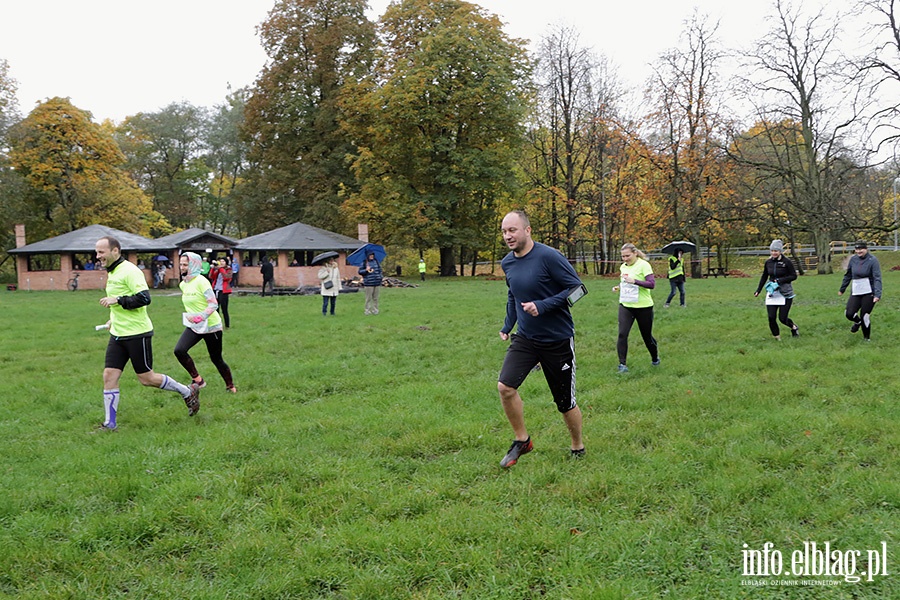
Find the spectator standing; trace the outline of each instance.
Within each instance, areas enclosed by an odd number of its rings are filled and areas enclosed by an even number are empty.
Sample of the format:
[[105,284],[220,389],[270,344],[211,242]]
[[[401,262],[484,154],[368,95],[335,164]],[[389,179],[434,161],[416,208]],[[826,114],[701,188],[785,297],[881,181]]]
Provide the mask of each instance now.
[[270,296],[274,294],[274,267],[271,260],[267,257],[264,257],[260,268],[260,272],[262,275],[263,280],[262,287],[262,291],[261,295],[265,297],[267,288],[269,290]]
[[230,318],[228,309],[230,296],[232,292],[231,281],[232,283],[232,272],[227,260],[223,258],[218,260],[214,266],[211,266],[209,279],[212,283],[218,305],[217,309],[223,318],[225,328],[230,328]]
[[365,293],[365,315],[375,315],[379,314],[379,299],[380,291],[383,281],[383,276],[381,264],[376,258],[374,252],[368,252],[366,259],[362,266],[359,268],[358,273],[363,276],[363,282]]
[[320,281],[320,293],[322,297],[322,315],[326,316],[329,303],[330,303],[330,314],[334,317],[336,300],[342,287],[341,280],[341,276],[337,261],[333,258],[327,261],[318,271],[318,277]]
[[201,263],[201,274],[208,279],[211,278],[209,274],[212,266],[205,256]]
[[231,284],[232,288],[238,287],[239,283],[239,279],[240,261],[235,260],[232,254],[230,258],[230,263],[232,270],[232,280]]
[[155,269],[154,278],[155,283],[153,288],[165,287],[165,278],[167,270],[166,264],[162,261],[158,261]]
[[667,275],[670,283],[670,293],[665,302],[664,308],[668,308],[677,291],[680,291],[680,306],[685,308],[685,277],[683,255],[683,251],[677,250],[675,255],[668,258],[668,271]]

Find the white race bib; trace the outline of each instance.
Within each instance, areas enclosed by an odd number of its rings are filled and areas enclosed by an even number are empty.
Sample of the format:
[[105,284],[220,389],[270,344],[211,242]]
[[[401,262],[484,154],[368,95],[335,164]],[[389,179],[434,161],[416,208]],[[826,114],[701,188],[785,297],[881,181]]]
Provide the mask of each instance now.
[[867,278],[861,278],[859,279],[853,279],[851,285],[851,294],[855,296],[858,295],[864,295],[872,293],[871,281]]
[[623,281],[620,285],[620,297],[619,299],[620,303],[633,303],[638,301],[640,288],[635,284],[627,283]]
[[766,293],[765,304],[768,305],[785,305],[786,300],[779,290],[777,290],[770,294]]
[[189,318],[196,316],[203,316],[203,313],[183,313],[183,325],[191,329],[196,333],[202,335],[209,332],[208,328],[209,326],[208,319],[204,318],[200,323],[193,323]]

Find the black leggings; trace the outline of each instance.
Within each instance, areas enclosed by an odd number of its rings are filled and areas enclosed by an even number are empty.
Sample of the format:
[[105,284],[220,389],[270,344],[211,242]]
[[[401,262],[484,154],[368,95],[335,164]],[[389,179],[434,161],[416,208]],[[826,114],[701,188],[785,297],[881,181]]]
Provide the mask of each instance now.
[[216,294],[219,307],[218,309],[221,314],[226,328],[230,328],[230,319],[228,309],[228,304],[230,293],[225,293],[221,291],[217,291]]
[[873,311],[875,306],[874,295],[872,293],[863,295],[851,295],[847,302],[845,314],[846,318],[862,326],[864,338],[869,339],[871,332],[871,324],[870,315]]
[[658,351],[657,342],[652,335],[653,315],[653,307],[635,308],[627,307],[619,304],[618,321],[619,326],[617,344],[617,351],[620,364],[626,364],[628,348],[628,337],[633,324],[637,320],[640,333],[653,361],[658,360]]
[[788,316],[792,303],[793,298],[785,298],[785,305],[766,305],[769,327],[773,336],[780,336],[780,329],[778,325],[778,321],[793,330],[795,326],[794,322]]
[[174,350],[175,356],[192,378],[198,378],[199,374],[193,360],[188,351],[202,339],[206,344],[210,358],[228,387],[233,386],[232,374],[230,368],[225,362],[222,355],[223,345],[223,332],[219,331],[202,335],[195,332],[189,328],[185,328]]

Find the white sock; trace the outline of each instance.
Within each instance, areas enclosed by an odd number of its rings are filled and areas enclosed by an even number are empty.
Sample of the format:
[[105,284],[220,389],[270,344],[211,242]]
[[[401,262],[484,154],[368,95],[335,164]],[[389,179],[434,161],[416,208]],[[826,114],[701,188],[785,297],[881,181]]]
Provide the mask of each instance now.
[[180,393],[184,398],[188,398],[190,396],[191,392],[190,388],[163,374],[163,382],[160,386],[160,389],[176,392]]
[[105,416],[104,425],[110,428],[116,428],[116,417],[120,394],[119,389],[115,389],[111,390],[104,390],[104,398]]

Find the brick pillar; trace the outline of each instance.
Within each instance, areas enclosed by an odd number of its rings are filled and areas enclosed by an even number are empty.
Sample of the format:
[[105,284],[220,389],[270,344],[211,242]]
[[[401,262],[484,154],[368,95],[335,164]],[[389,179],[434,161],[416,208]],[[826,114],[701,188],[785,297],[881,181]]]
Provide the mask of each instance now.
[[15,224],[15,231],[16,247],[18,248],[22,247],[26,245],[26,241],[25,228],[24,224]]

